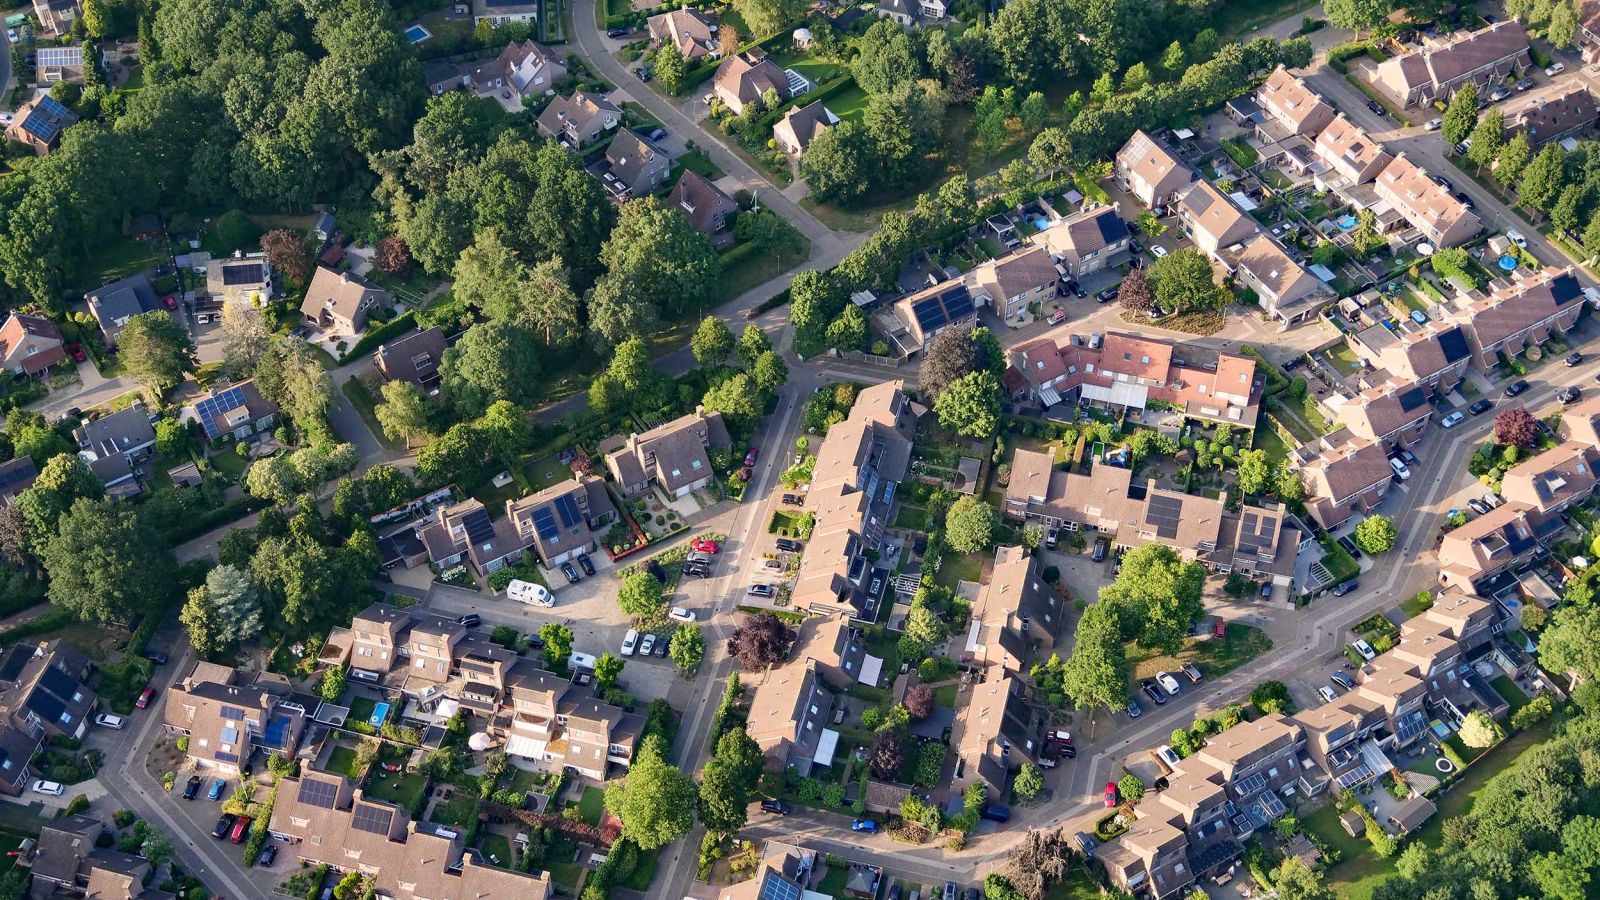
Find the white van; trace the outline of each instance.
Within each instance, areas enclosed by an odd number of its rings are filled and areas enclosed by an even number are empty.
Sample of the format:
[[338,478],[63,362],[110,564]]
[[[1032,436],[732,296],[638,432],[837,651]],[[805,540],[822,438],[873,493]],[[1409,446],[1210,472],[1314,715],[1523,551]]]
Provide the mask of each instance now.
[[584,669],[593,670],[596,664],[596,658],[590,654],[575,651],[570,654],[568,661],[568,665],[570,669]]
[[507,595],[509,599],[522,603],[545,607],[551,607],[555,605],[555,599],[553,593],[545,586],[535,583],[518,580],[512,580],[507,587]]

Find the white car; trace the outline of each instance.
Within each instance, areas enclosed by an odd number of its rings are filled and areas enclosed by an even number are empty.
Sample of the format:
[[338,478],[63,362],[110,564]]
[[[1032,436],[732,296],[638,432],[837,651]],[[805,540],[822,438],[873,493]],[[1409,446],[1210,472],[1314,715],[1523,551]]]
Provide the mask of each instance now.
[[1158,259],[1167,256],[1169,251],[1164,246],[1158,245],[1152,245],[1150,248],[1150,253]]
[[1337,699],[1337,695],[1331,687],[1324,685],[1317,689],[1319,695],[1325,703],[1329,703],[1333,702]]
[[1169,673],[1163,671],[1157,673],[1155,677],[1158,684],[1165,690],[1168,695],[1177,695],[1180,690],[1179,682]]
[[633,629],[629,629],[626,633],[620,648],[622,655],[627,656],[631,656],[635,653],[639,640],[639,634],[637,630]]
[[58,782],[42,780],[36,780],[31,784],[31,792],[54,796],[61,796],[64,792],[64,785]]
[[1527,238],[1519,231],[1515,229],[1509,229],[1504,233],[1507,239],[1520,248],[1527,248]]
[[1564,63],[1557,61],[1544,69],[1545,75],[1553,77],[1559,74],[1565,70]]
[[1444,417],[1440,423],[1443,428],[1448,429],[1452,428],[1464,421],[1465,415],[1459,411],[1455,411]]
[[519,580],[512,580],[507,586],[507,595],[509,599],[522,603],[545,607],[551,607],[555,605],[555,599],[553,593],[546,587],[536,583]]
[[103,713],[96,716],[94,721],[98,725],[109,729],[118,730],[123,728],[126,720],[123,717],[108,713]]
[[1180,757],[1176,753],[1170,746],[1164,744],[1155,749],[1152,753],[1160,764],[1169,772],[1175,770],[1180,761]]
[[1408,467],[1401,461],[1397,459],[1390,459],[1390,465],[1395,475],[1399,477],[1402,482],[1410,479],[1411,473]]
[[639,644],[638,654],[642,656],[649,656],[654,649],[656,644],[656,636],[652,633],[648,633],[643,636],[642,642]]
[[1371,661],[1376,658],[1376,653],[1373,647],[1363,639],[1354,642],[1353,647],[1364,660]]
[[687,623],[694,622],[697,618],[696,613],[685,608],[681,607],[672,607],[669,612],[668,617],[673,620]]
[[1430,132],[1437,131],[1441,129],[1444,119],[1436,117],[1427,121],[1425,124],[1425,129]]

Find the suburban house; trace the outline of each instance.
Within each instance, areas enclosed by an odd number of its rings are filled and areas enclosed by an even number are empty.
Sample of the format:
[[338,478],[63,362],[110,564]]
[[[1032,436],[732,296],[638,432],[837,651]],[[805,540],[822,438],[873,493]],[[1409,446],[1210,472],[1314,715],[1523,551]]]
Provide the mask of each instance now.
[[667,205],[681,212],[696,231],[708,236],[719,251],[733,245],[736,239],[731,227],[733,218],[739,211],[738,204],[711,181],[698,173],[685,169],[667,197]]
[[963,792],[973,783],[983,784],[989,797],[999,800],[1008,798],[1010,779],[1014,770],[1037,759],[1042,751],[1042,729],[1025,697],[1023,683],[1009,675],[1001,675],[973,686],[963,707],[957,710],[949,744],[954,751],[955,765],[951,783],[952,794]]
[[1558,269],[1549,267],[1523,278],[1516,278],[1483,298],[1473,302],[1451,318],[1461,324],[1472,353],[1472,362],[1479,370],[1490,371],[1497,365],[1499,355],[1514,356],[1533,345],[1543,343],[1554,335],[1566,332],[1574,326],[1583,308],[1582,286],[1570,266]]
[[1287,588],[1292,584],[1298,555],[1304,543],[1310,540],[1309,529],[1292,516],[1283,503],[1266,506],[1244,504],[1237,513],[1225,512],[1216,549],[1201,556],[1201,562],[1214,572],[1221,574],[1237,573],[1265,584]]
[[1585,63],[1592,63],[1600,61],[1600,0],[1581,0],[1578,7],[1579,15],[1578,43]]
[[1546,143],[1573,135],[1587,128],[1600,118],[1600,106],[1587,84],[1581,81],[1572,81],[1565,84],[1542,87],[1504,104],[1500,109],[1506,129],[1507,140],[1518,132],[1526,134],[1536,150]]
[[471,0],[473,23],[488,22],[495,27],[510,22],[532,23],[536,21],[540,6],[538,2],[526,2],[526,0]]
[[30,456],[24,455],[12,459],[0,464],[0,507],[11,506],[22,492],[33,486],[38,476],[38,469]]
[[1470,82],[1481,88],[1514,72],[1531,66],[1528,40],[1523,25],[1514,19],[1508,19],[1459,36],[1439,37],[1422,36],[1422,48],[1389,59],[1377,65],[1373,80],[1374,86],[1387,94],[1405,108],[1448,99],[1460,87]]
[[780,897],[800,898],[809,893],[812,876],[818,871],[816,851],[769,839],[763,848],[759,864],[750,878],[722,888],[710,900],[768,900]]
[[432,524],[420,530],[419,537],[427,550],[429,561],[441,572],[463,563],[469,563],[478,574],[485,575],[520,561],[527,544],[506,515],[494,519],[479,499],[469,498],[463,501],[437,508]]
[[713,77],[713,92],[716,98],[735,115],[741,115],[748,104],[762,101],[768,91],[775,93],[780,104],[792,98],[792,94],[788,75],[758,48],[727,57],[719,66]]
[[453,90],[467,90],[478,96],[509,100],[526,98],[546,94],[568,73],[564,60],[542,45],[530,40],[509,43],[496,58],[457,63],[444,60],[429,61],[424,67],[424,77],[430,94],[437,96]]
[[834,699],[819,674],[819,664],[808,657],[798,657],[766,671],[755,685],[745,730],[763,751],[768,771],[783,771],[791,767],[804,778],[814,766],[830,767],[839,742],[839,732],[829,727]]
[[1114,171],[1122,188],[1135,196],[1148,208],[1154,210],[1169,205],[1197,176],[1172,153],[1142,130],[1137,130],[1117,153],[1114,162]]
[[1398,333],[1380,323],[1356,332],[1346,332],[1346,341],[1361,362],[1375,369],[1385,370],[1400,379],[1433,388],[1436,393],[1448,393],[1462,377],[1473,355],[1463,327],[1431,321],[1419,326],[1409,320],[1401,320]]
[[146,275],[141,272],[106,284],[87,293],[85,298],[90,312],[96,319],[107,347],[114,347],[117,337],[130,319],[136,315],[161,309],[162,305]]
[[669,39],[687,61],[692,62],[705,58],[715,58],[720,55],[720,44],[717,37],[718,25],[716,16],[691,7],[684,7],[648,17],[646,23],[651,44],[654,48]]
[[34,17],[39,23],[40,32],[47,37],[58,37],[70,31],[73,21],[79,16],[80,8],[78,0],[31,0]]
[[[1336,111],[1300,78],[1289,73],[1285,67],[1279,66],[1256,91],[1255,100],[1267,119],[1288,135],[1298,135],[1309,138],[1318,134],[1332,122]],[[1278,135],[1264,136],[1263,140],[1271,141],[1279,139]]]
[[[58,82],[67,82],[82,85],[85,79],[85,60],[81,46],[69,46],[67,47],[40,47],[36,49],[35,70],[36,83],[40,85],[52,85]],[[93,65],[95,60],[91,57],[88,64]]]
[[1060,274],[1049,250],[1042,246],[1035,246],[1021,252],[982,263],[967,274],[966,279],[970,291],[978,300],[980,305],[988,305],[1004,320],[1008,321],[1026,316],[1031,308],[1055,296]]
[[1319,311],[1337,300],[1335,292],[1294,260],[1268,234],[1257,234],[1236,254],[1223,254],[1224,264],[1230,265],[1237,279],[1256,293],[1260,307],[1285,327],[1313,319]]
[[[506,739],[506,753],[539,764],[551,771],[575,770],[591,780],[604,781],[610,765],[629,766],[645,724],[644,717],[603,702],[593,695],[592,689],[553,675],[531,659],[516,658],[504,678],[499,700],[503,713],[494,716],[490,729],[491,736]],[[474,690],[495,689],[498,685],[480,685]]]
[[440,380],[439,367],[448,344],[441,329],[435,326],[380,345],[373,355],[374,366],[385,381],[409,381],[426,390],[433,388]]
[[365,330],[367,319],[372,311],[388,303],[388,292],[370,284],[359,276],[347,271],[336,271],[326,266],[318,265],[301,306],[302,313],[311,324],[332,336],[355,337]]
[[938,334],[947,329],[969,330],[977,324],[979,300],[973,293],[965,278],[947,280],[907,295],[894,302],[889,313],[894,323],[890,335],[905,356],[909,356],[921,351]]
[[790,107],[773,127],[773,137],[779,149],[795,158],[801,156],[815,138],[839,123],[839,118],[825,106],[822,100],[817,100],[807,105]]
[[440,900],[446,898],[518,897],[527,900],[546,900],[552,893],[548,872],[535,876],[488,864],[479,858],[479,851],[465,849],[456,832],[422,825],[412,820],[406,810],[395,804],[367,799],[348,777],[306,769],[299,776],[282,778],[267,831],[305,865],[327,865],[336,872],[359,872],[374,878],[377,893],[396,900]]
[[916,25],[937,23],[944,19],[947,13],[946,4],[941,0],[879,0],[876,9],[878,17],[891,19],[903,27],[910,27]]
[[1034,243],[1043,245],[1058,265],[1060,273],[1073,277],[1082,277],[1122,263],[1129,248],[1131,235],[1116,204],[1079,210],[1033,236]]
[[31,853],[19,851],[19,864],[25,864],[32,878],[29,896],[40,898],[81,896],[93,900],[174,900],[174,894],[144,886],[154,877],[154,866],[143,857],[115,849],[115,840],[101,847],[108,837],[103,821],[83,814],[74,814],[42,824],[38,840]]
[[594,475],[566,480],[519,499],[507,501],[506,513],[512,527],[526,546],[533,550],[545,568],[553,568],[590,550],[599,534],[617,520],[616,512],[602,479]]
[[271,268],[264,253],[245,255],[237,252],[234,256],[210,259],[206,267],[206,293],[212,300],[246,303],[254,307],[264,306],[271,298],[273,287]]
[[1439,547],[1439,581],[1446,587],[1453,587],[1475,594],[1476,586],[1516,567],[1524,565],[1546,552],[1539,539],[1560,530],[1565,524],[1560,515],[1546,521],[1536,507],[1526,502],[1508,502],[1446,533]]
[[966,635],[956,635],[963,665],[987,668],[992,666],[1009,675],[1023,675],[1036,654],[1042,656],[1054,648],[1056,633],[1067,619],[1061,594],[1044,581],[1036,557],[1027,554],[1023,548],[1013,546],[998,548],[989,582],[985,584],[971,610]]
[[280,406],[262,395],[252,379],[231,385],[217,386],[193,398],[180,415],[181,422],[198,421],[208,444],[215,445],[228,440],[245,441],[258,434],[270,433],[276,424]]
[[1370,512],[1387,493],[1394,474],[1382,443],[1360,438],[1345,429],[1340,429],[1292,451],[1290,463],[1300,474],[1304,491],[1306,508],[1312,519],[1324,529],[1333,529],[1358,511]]
[[[135,473],[133,467],[154,453],[155,433],[148,410],[139,402],[129,407],[83,424],[72,432],[79,445],[79,453],[110,492],[113,487],[133,481]],[[115,493],[138,493],[136,485],[129,485],[130,490]]]
[[550,101],[538,118],[537,127],[539,134],[545,138],[557,140],[570,150],[578,150],[598,140],[607,132],[617,128],[622,118],[622,111],[618,106],[602,95],[580,90],[568,96],[558,96]]
[[714,476],[709,453],[713,450],[730,448],[731,442],[721,413],[696,411],[641,433],[630,435],[605,456],[606,466],[625,498],[632,499],[648,491],[652,485],[659,486],[669,497],[682,497],[708,486]]
[[1500,493],[1507,502],[1528,504],[1542,517],[1558,516],[1572,505],[1585,503],[1593,493],[1597,482],[1596,464],[1600,462],[1600,449],[1577,441],[1568,441],[1528,458],[1507,471],[1503,478]]
[[1389,164],[1393,157],[1384,147],[1341,113],[1337,115],[1317,136],[1313,144],[1313,151],[1327,168],[1316,177],[1320,186],[1347,188],[1373,181]]
[[1063,402],[1084,402],[1107,409],[1143,412],[1155,401],[1191,418],[1253,429],[1258,416],[1264,383],[1252,358],[1192,344],[1181,344],[1113,331],[1099,340],[1071,334],[1061,344],[1050,338],[1038,338],[1008,349],[1012,369],[1018,376],[1008,380],[1023,386],[1012,395],[1016,400],[1033,399],[1047,408]]
[[1089,543],[1102,538],[1118,549],[1131,549],[1150,542],[1166,545],[1187,559],[1197,559],[1217,551],[1221,536],[1227,496],[1209,498],[1158,487],[1152,478],[1136,478],[1130,469],[1102,463],[1094,465],[1088,474],[1056,471],[1050,453],[1017,448],[1012,457],[1012,477],[1006,489],[1004,511],[1010,517],[1072,532],[1084,532]]
[[1425,436],[1426,428],[1435,412],[1429,392],[1415,383],[1392,379],[1368,388],[1338,405],[1334,417],[1337,423],[1362,440],[1380,443],[1387,447],[1414,446]]
[[813,533],[790,594],[794,609],[834,613],[847,604],[851,617],[869,623],[877,622],[884,610],[890,578],[889,570],[874,563],[892,520],[896,490],[909,474],[912,434],[917,420],[927,410],[911,402],[898,379],[861,389],[846,421],[831,426],[819,449],[807,503],[815,517]]
[[1482,229],[1481,221],[1448,189],[1434,180],[1428,173],[1401,153],[1385,167],[1374,183],[1373,188],[1380,201],[1387,202],[1429,241],[1436,247],[1450,247],[1467,241]]
[[[29,734],[78,740],[86,734],[99,698],[86,684],[96,667],[88,657],[58,639],[35,643],[18,643],[0,655],[0,714],[7,728],[17,728]],[[0,779],[9,770],[0,763]],[[25,767],[27,759],[19,761]]]
[[614,194],[622,198],[646,196],[654,192],[664,184],[671,169],[671,161],[667,154],[629,129],[620,129],[605,150],[605,157],[610,167],[603,179],[603,184]]
[[0,362],[6,370],[14,374],[37,375],[52,366],[67,361],[62,335],[55,323],[46,318],[13,312],[0,327]]
[[249,682],[238,669],[199,660],[189,674],[173,685],[166,694],[163,723],[167,733],[189,736],[187,756],[197,767],[224,775],[237,775],[257,750],[292,757],[308,720],[307,709],[291,700],[291,685],[268,674]]
[[77,121],[77,116],[47,94],[27,102],[17,110],[13,119],[5,132],[7,139],[31,147],[37,155],[46,155],[58,146],[62,132]]
[[1560,426],[1558,432],[1563,440],[1582,444],[1586,446],[1600,448],[1600,397],[1592,397],[1575,405],[1567,406],[1562,410]]
[[1176,214],[1184,230],[1202,252],[1213,258],[1218,257],[1222,249],[1245,241],[1258,231],[1257,223],[1235,205],[1214,186],[1208,182],[1201,180],[1193,183],[1177,198]]

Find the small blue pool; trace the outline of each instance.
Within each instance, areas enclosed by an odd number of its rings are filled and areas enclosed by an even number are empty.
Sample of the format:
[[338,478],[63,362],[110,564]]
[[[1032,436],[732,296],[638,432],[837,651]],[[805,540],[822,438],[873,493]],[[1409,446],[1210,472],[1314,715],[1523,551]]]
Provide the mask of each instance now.
[[1036,231],[1042,231],[1049,227],[1049,221],[1044,217],[1040,216],[1033,219],[1031,224]]
[[423,26],[419,24],[415,24],[405,29],[403,33],[409,42],[414,45],[419,44],[431,38],[432,36],[431,32]]
[[1431,722],[1431,727],[1435,734],[1441,739],[1448,738],[1452,732],[1450,728],[1442,722],[1436,719]]
[[1354,230],[1358,224],[1357,218],[1351,215],[1347,214],[1339,217],[1335,222],[1341,230],[1348,231]]
[[390,707],[389,702],[381,702],[376,705],[372,714],[369,720],[369,724],[374,728],[380,728],[386,720]]
[[1518,262],[1516,258],[1510,255],[1506,255],[1499,258],[1498,263],[1499,268],[1507,273],[1513,271],[1518,267]]

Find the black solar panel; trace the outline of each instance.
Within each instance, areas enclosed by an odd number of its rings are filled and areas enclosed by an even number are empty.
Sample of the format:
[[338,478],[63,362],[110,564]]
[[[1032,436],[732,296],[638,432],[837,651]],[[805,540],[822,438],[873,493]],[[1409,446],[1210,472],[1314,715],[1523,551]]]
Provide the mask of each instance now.
[[223,418],[224,413],[246,405],[244,389],[240,387],[233,387],[205,399],[196,404],[196,412],[208,437],[216,437],[232,430]]
[[1154,527],[1158,536],[1167,539],[1174,539],[1178,533],[1178,524],[1181,518],[1182,502],[1176,498],[1164,495],[1150,497],[1147,508],[1146,522]]
[[1413,387],[1399,394],[1397,398],[1405,411],[1411,411],[1419,409],[1427,405],[1429,401],[1426,394],[1420,387]]
[[1465,358],[1469,355],[1470,351],[1464,336],[1459,327],[1445,332],[1438,337],[1439,343],[1447,362],[1452,363]]
[[941,298],[944,303],[947,316],[952,321],[958,320],[972,313],[974,308],[968,289],[963,285],[945,293]]
[[64,700],[69,700],[80,690],[77,682],[70,676],[53,666],[45,667],[40,679],[41,685],[51,693]]
[[11,648],[0,667],[0,680],[13,681],[17,678],[33,655],[33,647],[26,645],[22,645]]
[[47,143],[54,140],[59,133],[60,129],[57,123],[37,108],[29,113],[23,124],[23,130],[33,135],[39,140]]
[[260,283],[263,279],[263,269],[260,263],[249,263],[251,264],[233,265],[223,268],[223,282],[227,285],[250,284]]
[[301,781],[297,796],[298,801],[316,807],[327,809],[334,808],[337,795],[337,787],[333,784],[325,782],[307,779]]
[[1553,298],[1557,305],[1563,305],[1576,299],[1581,296],[1581,286],[1573,274],[1567,273],[1554,278],[1550,284]]
[[493,538],[494,528],[486,510],[475,510],[464,517],[463,524],[470,542],[476,544],[487,542]]
[[360,804],[354,811],[352,825],[355,829],[372,834],[387,835],[393,822],[394,810],[364,804]]
[[35,690],[30,696],[26,704],[27,708],[34,712],[40,719],[46,722],[59,724],[65,708],[62,702],[47,692]]
[[68,113],[67,109],[54,98],[47,95],[40,99],[35,108],[41,110],[54,117],[58,118],[65,117]]
[[571,527],[581,522],[581,516],[574,497],[569,494],[557,498],[555,506],[563,527]]
[[1098,227],[1102,241],[1108,246],[1127,237],[1129,233],[1123,219],[1113,211],[1109,213],[1096,216],[1094,220]]
[[552,540],[558,536],[559,531],[552,508],[548,504],[535,510],[533,514],[534,525],[538,535],[541,539],[547,541]]
[[220,714],[223,719],[236,721],[241,720],[245,717],[245,713],[243,709],[237,707],[227,706],[222,706],[220,710]]
[[937,297],[930,297],[913,304],[913,312],[917,319],[919,325],[923,331],[930,331],[943,325],[947,322],[943,307]]
[[801,894],[800,888],[795,884],[775,871],[768,869],[764,880],[760,888],[758,900],[800,900]]

